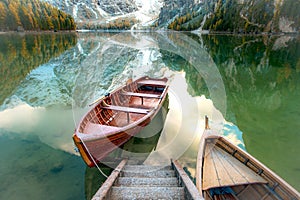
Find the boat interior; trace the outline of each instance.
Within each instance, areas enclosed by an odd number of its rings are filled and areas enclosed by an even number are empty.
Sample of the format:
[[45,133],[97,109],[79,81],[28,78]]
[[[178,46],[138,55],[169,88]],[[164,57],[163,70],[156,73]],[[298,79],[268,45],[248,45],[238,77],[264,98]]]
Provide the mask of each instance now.
[[80,133],[85,133],[87,134],[92,133],[96,130],[96,126],[104,128],[106,126],[110,129],[113,127],[123,127],[132,123],[140,119],[146,115],[159,104],[166,86],[166,82],[159,80],[142,80],[139,82],[130,82],[124,87],[112,93],[106,95],[85,117],[79,129]]
[[205,148],[203,168],[202,185],[203,195],[205,199],[212,200],[223,200],[227,199],[244,200],[252,199],[269,200],[290,199],[291,194],[281,185],[279,181],[275,178],[267,171],[262,168],[255,160],[249,159],[244,152],[239,150],[230,143],[228,143],[222,138],[217,139],[209,139],[206,141]]

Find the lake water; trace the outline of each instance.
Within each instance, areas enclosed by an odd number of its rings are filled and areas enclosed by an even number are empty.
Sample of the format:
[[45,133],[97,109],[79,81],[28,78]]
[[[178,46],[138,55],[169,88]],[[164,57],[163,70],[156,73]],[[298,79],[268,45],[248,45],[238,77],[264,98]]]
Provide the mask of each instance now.
[[[0,199],[89,199],[97,186],[103,179],[97,170],[87,168],[75,150],[71,137],[78,121],[88,108],[89,104],[106,93],[120,86],[129,78],[137,78],[144,75],[155,77],[167,76],[170,80],[169,101],[169,109],[164,128],[157,143],[156,151],[150,153],[145,162],[149,164],[162,163],[168,164],[170,158],[179,159],[194,177],[198,145],[204,126],[204,115],[209,116],[212,127],[257,158],[300,191],[300,132],[300,36],[276,36],[204,35],[160,32],[162,33],[131,33],[33,34],[0,34],[0,41],[0,149],[0,179],[4,184],[0,184]],[[109,173],[109,169],[104,169],[104,173]]]

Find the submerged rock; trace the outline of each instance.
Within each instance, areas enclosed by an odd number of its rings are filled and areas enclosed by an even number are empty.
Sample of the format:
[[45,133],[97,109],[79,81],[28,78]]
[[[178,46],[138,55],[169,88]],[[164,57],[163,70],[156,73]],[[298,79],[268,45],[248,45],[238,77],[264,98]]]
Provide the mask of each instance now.
[[65,166],[61,163],[57,163],[49,170],[53,173],[58,173],[62,171],[64,167]]

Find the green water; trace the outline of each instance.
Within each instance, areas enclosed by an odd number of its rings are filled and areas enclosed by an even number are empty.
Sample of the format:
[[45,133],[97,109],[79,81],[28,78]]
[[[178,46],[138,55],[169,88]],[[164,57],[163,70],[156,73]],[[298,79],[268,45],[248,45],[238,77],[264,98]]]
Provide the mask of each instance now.
[[299,132],[300,128],[300,84],[299,80],[300,76],[300,36],[294,37],[285,36],[281,37],[274,36],[270,37],[265,36],[253,38],[249,37],[224,37],[206,36],[210,40],[214,40],[217,45],[210,46],[211,55],[219,67],[226,87],[228,104],[227,119],[237,125],[242,132],[246,150],[274,171],[284,178],[297,189],[300,190],[300,159],[299,152],[300,136]]
[[87,169],[74,149],[71,137],[77,123],[87,109],[89,104],[99,97],[123,84],[129,78],[135,78],[145,75],[156,77],[166,76],[172,81],[169,94],[170,98],[170,110],[164,130],[158,142],[156,151],[149,157],[148,162],[152,162],[159,156],[178,158],[193,173],[197,151],[197,142],[202,131],[204,115],[208,115],[215,126],[222,126],[223,133],[274,171],[300,191],[300,147],[299,121],[300,117],[300,36],[231,36],[183,34],[179,33],[87,33],[85,34],[50,34],[0,35],[0,71],[1,75],[0,88],[0,156],[1,160],[0,181],[7,183],[0,186],[0,199],[83,199],[91,197],[90,188],[94,183],[93,176],[100,173]]

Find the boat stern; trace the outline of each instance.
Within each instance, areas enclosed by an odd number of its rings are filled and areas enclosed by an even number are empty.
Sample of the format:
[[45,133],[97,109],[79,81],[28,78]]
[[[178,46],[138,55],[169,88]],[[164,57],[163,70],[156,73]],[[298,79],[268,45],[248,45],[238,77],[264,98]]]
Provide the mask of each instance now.
[[74,133],[72,137],[74,142],[74,143],[78,149],[81,156],[85,163],[90,167],[94,167],[95,165],[93,161],[92,160],[92,159],[89,154],[80,138],[75,134],[77,133]]

